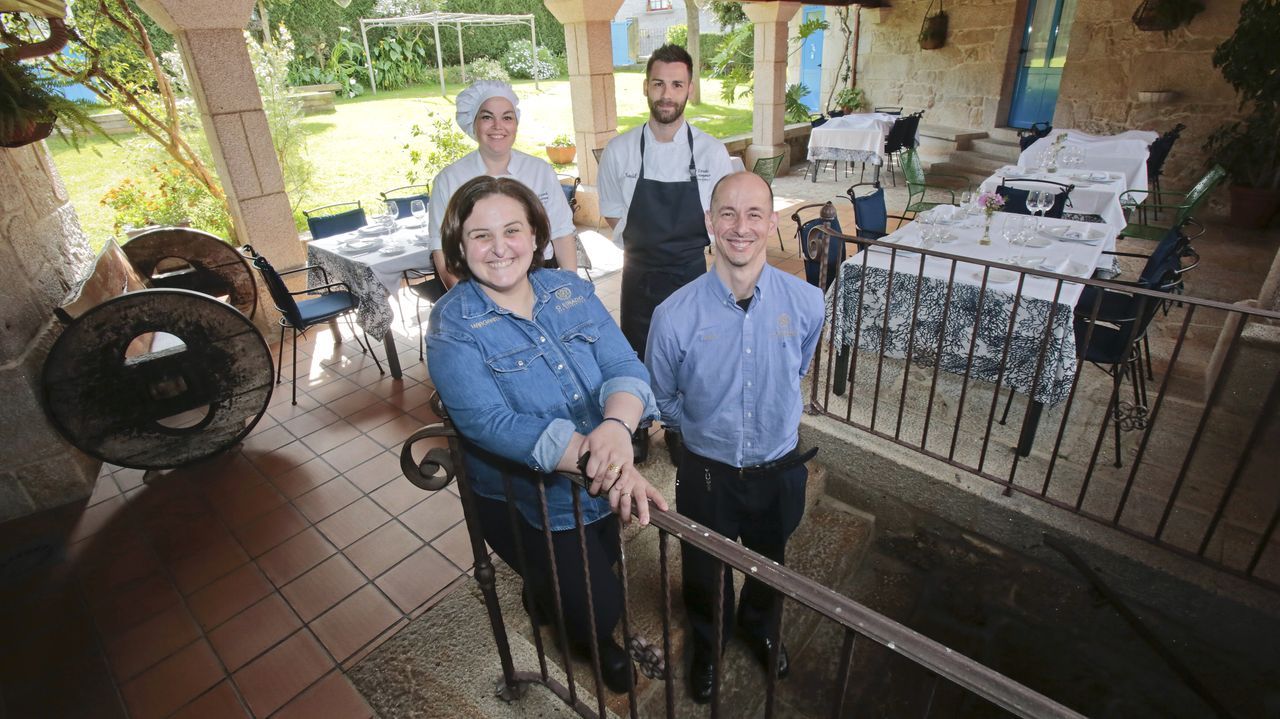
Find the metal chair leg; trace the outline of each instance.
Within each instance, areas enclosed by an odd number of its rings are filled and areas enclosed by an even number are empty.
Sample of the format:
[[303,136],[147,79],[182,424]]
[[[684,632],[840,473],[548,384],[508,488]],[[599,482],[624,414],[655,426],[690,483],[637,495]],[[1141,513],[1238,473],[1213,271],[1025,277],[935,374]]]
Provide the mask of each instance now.
[[[380,374],[385,375],[385,372],[376,356],[376,353],[373,349],[373,344],[367,333],[362,330],[360,334],[363,334],[365,341],[368,345],[368,352],[371,358],[374,359],[375,363],[379,370]],[[359,343],[359,336],[357,336],[357,340]]]
[[[419,326],[420,335],[419,348],[419,361],[423,363],[424,359],[425,329],[422,324],[420,310],[421,297],[415,296],[415,316]],[[406,330],[406,336],[408,333]]]
[[297,338],[298,332],[296,327],[293,328],[292,341],[293,352],[292,365],[292,404],[297,406]]
[[282,368],[284,345],[285,326],[282,322],[280,326],[281,328],[279,344],[279,354],[277,362],[277,384],[281,383],[282,373]]
[[1002,425],[1006,424],[1007,419],[1012,403],[1014,397],[1015,391],[1011,386],[1009,389],[1009,394],[999,423]]

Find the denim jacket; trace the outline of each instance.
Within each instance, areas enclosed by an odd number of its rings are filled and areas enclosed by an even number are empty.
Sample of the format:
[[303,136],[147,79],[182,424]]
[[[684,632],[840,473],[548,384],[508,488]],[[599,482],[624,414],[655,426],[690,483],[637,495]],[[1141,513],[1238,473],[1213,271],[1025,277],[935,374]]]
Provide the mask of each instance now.
[[[614,392],[627,392],[643,400],[645,419],[657,418],[657,410],[646,370],[595,293],[593,285],[568,272],[539,269],[529,275],[536,296],[531,321],[498,307],[473,280],[461,282],[436,303],[431,314],[427,347],[430,376],[464,442],[467,469],[473,491],[482,496],[505,500],[502,473],[510,474],[517,507],[532,527],[542,527],[536,482],[545,477],[549,519],[553,532],[574,527],[571,483],[564,475],[552,474],[575,431],[585,436],[602,421],[605,399]],[[607,499],[581,494],[584,524],[600,520],[610,512]]]

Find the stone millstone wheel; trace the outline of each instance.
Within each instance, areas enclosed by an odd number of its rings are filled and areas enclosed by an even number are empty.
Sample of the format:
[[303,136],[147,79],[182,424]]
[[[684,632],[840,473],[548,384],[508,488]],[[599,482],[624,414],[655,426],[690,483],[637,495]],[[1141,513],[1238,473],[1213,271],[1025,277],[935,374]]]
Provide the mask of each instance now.
[[171,468],[202,460],[232,447],[251,431],[267,408],[273,387],[274,371],[270,351],[260,331],[240,311],[209,296],[187,290],[161,289],[127,293],[97,305],[70,324],[54,344],[43,368],[45,404],[53,424],[70,443],[91,456],[119,466],[142,469]]

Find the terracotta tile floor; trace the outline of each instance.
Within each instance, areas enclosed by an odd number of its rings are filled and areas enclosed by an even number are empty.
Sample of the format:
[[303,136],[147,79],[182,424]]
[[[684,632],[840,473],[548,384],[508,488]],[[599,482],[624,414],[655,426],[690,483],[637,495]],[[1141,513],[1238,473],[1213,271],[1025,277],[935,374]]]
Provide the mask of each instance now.
[[[342,672],[464,580],[472,555],[455,488],[427,494],[400,476],[398,448],[409,433],[436,420],[427,404],[433,390],[417,352],[417,327],[395,324],[404,378],[398,382],[380,374],[353,340],[335,346],[327,329],[300,339],[298,405],[291,405],[288,381],[278,387],[265,416],[240,446],[202,464],[159,473],[104,466],[88,503],[0,524],[0,716],[134,717],[368,717],[372,712]],[[620,273],[597,279],[597,293],[617,318]],[[803,271],[798,260],[772,247],[770,260],[792,273]]]

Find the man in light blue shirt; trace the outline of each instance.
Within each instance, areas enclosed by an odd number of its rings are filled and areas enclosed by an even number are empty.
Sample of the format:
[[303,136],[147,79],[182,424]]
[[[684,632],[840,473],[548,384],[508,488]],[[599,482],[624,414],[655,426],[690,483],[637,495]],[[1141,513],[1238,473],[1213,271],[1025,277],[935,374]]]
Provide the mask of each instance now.
[[[664,425],[682,432],[685,449],[679,462],[676,492],[677,510],[691,519],[782,564],[786,542],[803,515],[807,471],[803,463],[814,454],[797,452],[799,422],[802,410],[801,381],[815,352],[825,309],[820,290],[766,264],[766,249],[777,223],[770,186],[756,174],[741,172],[726,176],[716,186],[705,220],[718,252],[713,269],[677,291],[654,311],[645,357]],[[713,686],[715,561],[702,552],[683,545],[683,594],[692,627],[691,691],[696,702],[709,701]],[[747,577],[736,622],[753,653],[766,669],[776,643],[778,677],[788,674],[788,657],[778,641],[774,591]],[[733,584],[725,572],[724,638],[729,638],[734,625]]]

